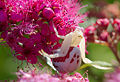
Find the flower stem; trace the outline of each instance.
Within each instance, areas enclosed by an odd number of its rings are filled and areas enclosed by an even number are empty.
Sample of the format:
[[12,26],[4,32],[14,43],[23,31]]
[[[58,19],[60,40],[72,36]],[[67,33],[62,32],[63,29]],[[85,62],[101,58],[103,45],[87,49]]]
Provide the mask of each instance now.
[[120,63],[120,60],[119,55],[117,50],[117,46],[115,44],[113,47],[110,43],[109,48],[111,49],[115,56],[118,62]]

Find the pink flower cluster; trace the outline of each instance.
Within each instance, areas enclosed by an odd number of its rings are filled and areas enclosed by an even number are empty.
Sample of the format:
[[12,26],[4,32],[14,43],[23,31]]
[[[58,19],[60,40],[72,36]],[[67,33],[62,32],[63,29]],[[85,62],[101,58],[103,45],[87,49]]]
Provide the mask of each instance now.
[[[86,36],[86,40],[89,42],[95,42],[95,40],[98,40],[107,42],[113,39],[115,39],[120,40],[120,38],[116,38],[118,36],[120,36],[120,19],[108,20],[110,19],[105,18],[103,19],[98,19],[95,24],[92,25],[87,27],[84,32],[85,36]],[[113,25],[113,30],[108,30],[108,26],[111,24],[112,27]],[[113,38],[114,36],[115,38]]]
[[98,19],[93,25],[89,26],[86,28],[85,29],[84,33],[86,40],[86,41],[94,43],[108,46],[114,54],[118,62],[120,63],[119,51],[117,47],[120,40],[120,19],[110,19],[110,20],[106,18],[102,19]]
[[78,23],[82,23],[83,22],[83,18],[87,15],[82,15],[79,13],[77,12],[82,8],[78,2],[77,4],[77,0],[1,0],[0,3],[0,31],[1,33],[0,38],[3,38],[6,42],[11,48],[11,49],[15,51],[14,57],[15,56],[20,60],[27,60],[27,62],[34,64],[37,62],[37,56],[41,54],[38,53],[38,51],[42,49],[46,52],[48,53],[52,53],[53,50],[56,49],[60,48],[61,44],[60,41],[61,39],[57,37],[53,29],[53,24],[54,24],[60,36],[61,35],[65,35],[75,30],[75,29],[78,25]]
[[118,68],[120,67],[116,68],[114,72],[105,74],[105,82],[120,82],[120,68]]
[[[34,71],[26,73],[21,70],[17,73],[19,73],[18,76],[18,81],[16,82],[32,82],[30,81],[35,82],[89,82],[88,78],[83,78],[81,74],[80,73],[76,73],[73,75],[65,75],[61,76],[55,75],[51,75],[47,73],[40,73],[36,74]],[[21,74],[21,78],[20,76]]]

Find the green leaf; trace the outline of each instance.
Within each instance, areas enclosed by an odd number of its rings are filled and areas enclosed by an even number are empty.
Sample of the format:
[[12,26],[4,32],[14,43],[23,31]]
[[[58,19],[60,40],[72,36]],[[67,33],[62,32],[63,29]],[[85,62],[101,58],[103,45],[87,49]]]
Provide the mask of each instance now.
[[60,39],[59,42],[61,44],[63,40],[64,39]]
[[20,21],[15,24],[18,25],[19,25],[23,22],[21,21]]
[[80,67],[78,70],[80,70],[90,66],[91,66],[93,65],[86,63],[88,64],[84,64],[81,66]]
[[[110,69],[111,68],[112,70],[112,64],[106,62],[98,61],[94,61],[91,63],[84,64],[78,69],[80,70],[85,68],[91,66],[95,65],[99,67],[98,70],[99,68],[104,69]],[[96,66],[96,68],[97,68],[97,67]]]
[[[109,47],[103,45],[91,43],[89,43],[87,47],[87,49],[89,53],[87,56],[86,54],[87,58],[88,58],[93,61],[100,61],[105,62],[112,63],[112,61],[116,61],[116,59],[113,53],[110,49]],[[106,72],[110,72],[114,70],[113,69],[109,70],[99,70],[91,66],[88,68],[86,69],[90,71],[88,73],[90,82],[103,82],[104,76],[104,75]],[[95,80],[97,81],[92,81]]]
[[90,60],[95,61],[102,61],[110,63],[112,63],[113,60],[116,61],[116,59],[113,53],[110,49],[109,47],[103,45],[91,43],[89,43],[87,49],[89,53],[90,54],[86,55]]
[[[116,0],[105,0],[109,3],[112,3]],[[118,1],[119,1],[120,0],[118,0]]]
[[15,71],[16,72],[17,71],[16,67],[17,69],[17,64],[15,63],[15,59],[12,58],[14,58],[12,54],[11,53],[10,49],[8,47],[1,45],[0,46],[0,80],[9,80],[7,79],[13,80],[11,79],[16,79]]
[[49,23],[46,21],[42,23],[47,24]]
[[52,71],[54,74],[56,70],[51,63],[51,59],[50,59],[47,57],[40,56],[39,55],[38,60],[44,67],[43,68],[47,67],[48,69],[52,70]]
[[26,37],[24,38],[30,38],[30,36],[26,34],[22,36]]
[[[89,26],[90,25],[91,25],[96,22],[96,18],[91,18],[89,19],[83,23],[79,23],[79,26],[85,28]],[[86,19],[87,19],[87,18],[86,17]]]

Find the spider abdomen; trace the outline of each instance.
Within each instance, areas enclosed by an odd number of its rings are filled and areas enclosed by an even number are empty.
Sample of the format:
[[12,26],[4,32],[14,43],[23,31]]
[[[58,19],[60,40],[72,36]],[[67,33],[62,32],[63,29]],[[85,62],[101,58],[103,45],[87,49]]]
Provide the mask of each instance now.
[[81,55],[80,51],[78,47],[70,47],[67,53],[64,57],[60,57],[54,58],[52,60],[53,66],[61,73],[69,73],[74,71],[80,66],[81,62]]

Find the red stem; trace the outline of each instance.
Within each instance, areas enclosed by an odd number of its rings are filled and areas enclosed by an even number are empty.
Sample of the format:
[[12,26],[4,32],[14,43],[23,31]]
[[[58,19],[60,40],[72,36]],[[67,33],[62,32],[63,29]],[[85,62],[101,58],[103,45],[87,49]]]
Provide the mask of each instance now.
[[115,56],[118,62],[120,63],[120,60],[119,55],[117,49],[117,47],[116,46],[112,46],[110,43],[109,48],[111,49]]

